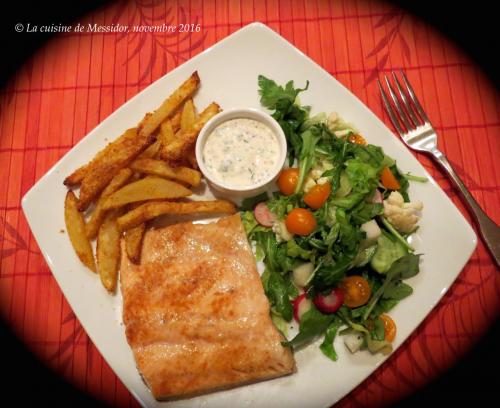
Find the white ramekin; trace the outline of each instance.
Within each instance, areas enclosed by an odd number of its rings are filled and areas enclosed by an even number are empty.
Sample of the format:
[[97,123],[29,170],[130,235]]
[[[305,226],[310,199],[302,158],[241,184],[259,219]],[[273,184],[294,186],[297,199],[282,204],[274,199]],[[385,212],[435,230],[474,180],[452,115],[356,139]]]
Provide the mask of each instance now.
[[[257,109],[249,108],[234,108],[222,112],[213,117],[201,130],[197,139],[195,151],[197,162],[200,170],[211,186],[224,193],[238,197],[249,197],[260,193],[266,190],[272,182],[276,180],[284,165],[286,159],[287,145],[284,133],[277,121],[268,114]],[[217,126],[229,120],[239,118],[253,119],[260,122],[268,126],[273,132],[279,145],[280,150],[280,154],[271,174],[267,179],[255,184],[239,187],[228,185],[215,178],[206,167],[203,158],[203,148],[207,138]]]

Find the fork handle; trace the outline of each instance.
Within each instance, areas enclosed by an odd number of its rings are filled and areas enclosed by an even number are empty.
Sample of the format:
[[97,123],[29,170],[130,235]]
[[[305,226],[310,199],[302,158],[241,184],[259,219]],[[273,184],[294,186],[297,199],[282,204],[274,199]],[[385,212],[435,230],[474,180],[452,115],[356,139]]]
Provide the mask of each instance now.
[[430,152],[444,170],[447,172],[454,184],[461,193],[465,201],[473,215],[479,227],[480,234],[485,244],[496,262],[497,267],[500,267],[500,229],[493,220],[491,220],[478,204],[454,170],[444,154],[436,148]]

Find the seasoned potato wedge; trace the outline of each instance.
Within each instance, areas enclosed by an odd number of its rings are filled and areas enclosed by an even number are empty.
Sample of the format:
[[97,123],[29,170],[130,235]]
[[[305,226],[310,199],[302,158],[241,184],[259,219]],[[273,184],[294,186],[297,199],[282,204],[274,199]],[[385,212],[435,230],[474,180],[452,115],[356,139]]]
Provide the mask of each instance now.
[[90,239],[94,239],[97,235],[98,230],[104,219],[107,211],[103,207],[104,202],[107,197],[122,187],[129,181],[133,174],[132,170],[128,168],[124,168],[118,172],[118,173],[111,181],[102,192],[90,217],[85,227],[87,236]]
[[188,99],[185,103],[183,107],[180,122],[180,128],[184,133],[193,129],[196,115],[195,112],[193,101],[192,99]]
[[155,141],[149,137],[144,137],[138,134],[136,128],[129,129],[115,141],[111,143],[102,151],[97,154],[96,158],[92,160],[88,166],[87,172],[81,184],[78,206],[80,211],[85,210],[91,202],[95,200],[98,195],[118,172],[129,164],[146,148]]
[[172,162],[174,162],[182,159],[185,155],[194,145],[200,131],[209,120],[221,110],[218,104],[213,102],[201,113],[195,122],[192,129],[185,132],[181,130],[178,134],[176,134],[173,141],[167,145],[163,146],[160,152],[160,157],[165,160]]
[[156,157],[161,147],[161,142],[158,140],[152,144],[148,147],[139,155],[138,154],[138,159],[141,158],[145,158],[147,159]]
[[78,211],[77,204],[77,199],[72,191],[68,191],[65,199],[64,210],[66,229],[71,242],[74,249],[81,262],[91,270],[95,272],[96,268],[92,248],[89,240],[87,237],[85,229],[85,223],[82,214]]
[[146,224],[142,223],[135,227],[127,230],[124,235],[125,245],[128,257],[133,263],[139,263],[142,249],[142,242],[146,226]]
[[121,216],[117,220],[120,230],[128,230],[156,217],[165,214],[174,214],[178,215],[189,214],[210,213],[214,214],[227,213],[231,214],[236,212],[236,208],[234,204],[228,201],[222,200],[216,200],[212,201],[200,201],[180,202],[158,201],[143,204]]
[[126,185],[114,193],[107,197],[103,204],[103,208],[106,209],[118,208],[130,203],[151,200],[181,198],[191,195],[191,191],[182,185],[166,179],[158,177],[150,176]]
[[156,130],[165,119],[173,115],[178,110],[182,103],[194,93],[198,87],[200,80],[197,72],[194,72],[189,78],[166,99],[158,109],[154,111],[152,115],[147,115],[139,126],[139,134],[143,137],[148,137]]
[[198,170],[198,165],[195,152],[195,148],[193,147],[189,149],[189,150],[186,154],[186,159],[192,169]]
[[161,144],[160,149],[160,157],[161,155],[163,150],[175,140],[175,133],[172,124],[170,120],[167,120],[162,123],[160,127],[160,131],[158,133],[157,139],[160,143]]
[[183,182],[195,187],[199,186],[201,179],[201,173],[190,168],[184,167],[171,167],[166,163],[164,161],[151,159],[137,159],[130,165],[131,169],[137,172],[163,177],[169,179]]
[[121,232],[117,225],[117,218],[121,211],[122,210],[114,210],[107,213],[105,218],[98,231],[96,251],[97,265],[98,270],[103,286],[110,292],[114,292],[116,286],[121,253],[120,246]]
[[183,107],[177,111],[173,116],[166,120],[170,121],[172,128],[174,133],[178,131],[180,129],[182,110],[183,112]]
[[72,173],[72,174],[65,178],[64,183],[64,185],[69,186],[74,186],[80,184],[83,179],[85,176],[88,170],[88,164],[87,164],[80,167]]

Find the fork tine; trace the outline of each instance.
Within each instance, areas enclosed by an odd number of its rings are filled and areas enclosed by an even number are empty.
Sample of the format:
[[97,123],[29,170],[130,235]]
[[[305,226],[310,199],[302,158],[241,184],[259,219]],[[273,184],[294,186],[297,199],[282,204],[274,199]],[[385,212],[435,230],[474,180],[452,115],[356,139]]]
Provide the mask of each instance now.
[[385,109],[389,117],[395,128],[400,135],[402,137],[404,133],[403,129],[398,121],[397,116],[393,108],[390,103],[387,95],[383,88],[381,83],[379,79],[377,77],[377,81],[379,89],[381,94]]
[[388,77],[384,74],[386,85],[389,91],[389,93],[398,113],[399,113],[399,117],[405,126],[408,132],[415,128],[414,127],[410,122],[409,118],[406,113],[402,107],[400,102],[394,90],[389,81]]
[[403,104],[410,117],[412,122],[417,128],[420,124],[421,126],[421,121],[417,116],[412,105],[408,100],[404,91],[397,77],[395,72],[393,70],[392,75],[394,84],[395,83],[396,87],[398,90]]
[[401,74],[409,95],[417,110],[420,116],[426,123],[430,124],[430,121],[426,114],[417,97],[405,74],[401,69],[400,71]]

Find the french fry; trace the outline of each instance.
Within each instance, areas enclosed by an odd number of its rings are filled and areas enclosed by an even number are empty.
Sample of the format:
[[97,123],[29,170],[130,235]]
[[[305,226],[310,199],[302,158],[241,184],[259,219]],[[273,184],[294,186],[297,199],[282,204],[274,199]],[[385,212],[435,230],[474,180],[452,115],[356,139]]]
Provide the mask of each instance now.
[[64,185],[69,186],[74,186],[80,184],[83,179],[85,176],[88,170],[88,164],[87,164],[80,167],[72,173],[72,174],[65,178],[64,183]]
[[161,145],[160,148],[160,157],[162,151],[175,140],[175,134],[172,123],[170,120],[166,120],[161,124],[160,129],[160,130],[157,137]]
[[192,75],[163,102],[161,106],[150,115],[146,116],[139,126],[139,135],[142,137],[148,137],[156,130],[165,119],[173,115],[177,109],[181,106],[181,104],[195,92],[198,87],[200,80],[197,72],[195,71]]
[[164,161],[152,159],[136,159],[130,166],[131,169],[137,172],[153,175],[169,179],[183,182],[195,187],[199,186],[201,179],[201,173],[190,168],[184,167],[171,167],[166,163]]
[[188,196],[192,194],[190,190],[180,184],[159,177],[149,176],[129,184],[123,187],[114,193],[107,197],[103,204],[103,209],[108,210],[114,208],[118,208],[130,203],[149,200],[168,199],[180,198]]
[[188,99],[185,103],[182,110],[180,122],[180,129],[184,132],[190,131],[193,129],[196,115],[195,113],[193,101],[192,99]]
[[161,158],[168,161],[173,162],[181,160],[183,157],[195,143],[199,132],[208,121],[221,110],[218,104],[213,101],[199,116],[193,126],[192,130],[185,132],[181,130],[179,135],[177,135],[171,143],[163,147],[159,154]]
[[87,172],[81,183],[78,207],[80,211],[85,210],[118,172],[129,164],[146,148],[155,141],[149,137],[144,137],[137,133],[137,128],[129,129],[115,141],[111,143],[104,149],[92,160],[88,166]]
[[126,250],[128,257],[132,262],[137,264],[140,262],[140,258],[142,249],[142,243],[144,232],[147,224],[143,223],[135,227],[127,230],[124,235],[125,244]]
[[210,213],[214,214],[227,213],[231,214],[236,212],[236,208],[234,204],[228,201],[222,200],[215,200],[213,201],[200,201],[180,202],[158,201],[143,204],[136,208],[128,212],[117,219],[118,226],[123,231],[137,226],[145,222],[161,215],[168,214],[182,215],[189,214]]
[[199,169],[197,161],[194,147],[193,147],[186,153],[186,157],[187,161],[192,169],[197,170]]
[[93,254],[90,242],[86,235],[85,228],[85,223],[82,215],[78,210],[76,197],[72,191],[68,191],[66,195],[64,207],[64,212],[66,228],[69,237],[73,247],[77,255],[83,264],[91,270],[95,272],[96,268]]
[[181,108],[170,118],[168,119],[170,122],[174,133],[178,131],[180,128],[181,119],[182,113],[182,108]]
[[155,142],[148,147],[141,153],[138,155],[137,159],[141,159],[143,158],[148,159],[156,157],[160,150],[161,146],[162,146],[160,141],[156,139],[156,142]]
[[96,251],[97,265],[100,278],[103,285],[109,292],[114,292],[117,281],[120,258],[120,246],[121,232],[117,225],[117,218],[121,211],[119,210],[115,210],[108,213],[105,218],[98,231]]
[[132,170],[128,168],[124,168],[117,173],[117,174],[105,188],[101,194],[91,215],[85,227],[86,229],[86,234],[89,239],[94,239],[97,235],[99,228],[105,217],[106,211],[103,207],[103,203],[107,197],[121,188],[129,181],[133,174]]

